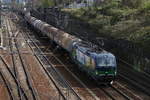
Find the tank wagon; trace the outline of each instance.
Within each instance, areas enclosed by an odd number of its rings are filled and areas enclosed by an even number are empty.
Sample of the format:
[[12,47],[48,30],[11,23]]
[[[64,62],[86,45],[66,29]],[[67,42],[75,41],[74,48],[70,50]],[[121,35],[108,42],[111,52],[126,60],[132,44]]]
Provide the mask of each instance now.
[[76,37],[65,32],[50,25],[29,15],[30,14],[26,14],[25,16],[25,20],[36,29],[40,31],[41,31],[42,35],[45,35],[49,37],[50,39],[63,48],[67,51],[68,51],[70,55],[74,62],[78,64],[78,68],[83,71],[85,71],[88,75],[89,76],[96,80],[103,82],[111,82],[114,80],[117,73],[117,69],[116,60],[115,56],[109,52],[108,52],[104,50],[100,50],[98,51],[96,50],[87,43]]

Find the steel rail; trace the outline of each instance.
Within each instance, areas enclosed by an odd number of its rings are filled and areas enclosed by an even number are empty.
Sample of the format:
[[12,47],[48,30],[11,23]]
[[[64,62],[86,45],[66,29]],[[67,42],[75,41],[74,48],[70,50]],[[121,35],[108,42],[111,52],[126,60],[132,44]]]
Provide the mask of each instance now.
[[[135,65],[130,64],[124,60],[120,58],[118,60],[122,63],[128,66],[133,67]],[[146,73],[143,71],[141,71],[142,75],[143,73],[147,79],[149,79],[150,82],[150,75]]]
[[[20,92],[22,92],[26,99],[27,100],[28,100],[25,94],[24,93],[23,89],[22,88],[17,79],[10,69],[7,64],[1,56],[0,57],[1,61],[3,62],[6,67],[6,68],[10,74],[13,78],[13,79],[16,84],[18,88],[19,90],[20,88]],[[20,99],[21,100],[22,100],[21,96]]]
[[[150,88],[149,84],[150,80],[150,76],[149,75],[142,72],[144,75],[145,76],[141,76],[143,77],[141,78],[149,82],[145,83],[144,87],[140,82],[139,84],[139,82],[128,77],[123,74],[124,73],[126,73],[124,70],[123,73],[119,73],[118,76],[122,78],[131,84],[135,86],[139,89],[146,93],[146,94],[150,96],[150,93],[149,88]],[[121,59],[119,59],[120,63],[122,63],[121,66],[122,64],[127,66],[131,68],[133,67],[133,65],[128,63],[125,61]],[[133,74],[137,76],[138,75],[140,74]],[[129,69],[125,68],[127,69],[125,70],[131,70]],[[140,75],[138,78],[141,77]],[[142,80],[141,79],[141,81],[142,81]],[[147,84],[147,85],[146,86],[146,84]]]
[[[116,89],[113,85],[109,84],[110,85],[106,85],[108,86],[114,90],[127,100],[131,100],[131,98],[125,94],[120,91],[121,90]],[[117,100],[112,96],[114,95],[111,95],[108,91],[103,88],[98,87],[100,88],[98,89],[100,89],[112,99],[113,100]],[[99,86],[99,83],[96,79],[95,81],[97,85],[98,84]]]
[[116,100],[111,94],[104,89],[102,88],[100,88],[105,94],[113,100]]
[[121,95],[127,100],[131,100],[131,98],[125,94],[123,93],[112,85],[109,86]]
[[119,74],[119,76],[131,84],[135,86],[139,89],[141,90],[145,93],[150,96],[150,94],[149,89],[146,88],[134,81],[121,74]]
[[2,81],[3,80],[9,94],[11,100],[15,100],[15,95],[14,97],[13,92],[10,86],[10,85],[7,80],[3,74],[3,73],[0,69],[0,76],[2,77]]

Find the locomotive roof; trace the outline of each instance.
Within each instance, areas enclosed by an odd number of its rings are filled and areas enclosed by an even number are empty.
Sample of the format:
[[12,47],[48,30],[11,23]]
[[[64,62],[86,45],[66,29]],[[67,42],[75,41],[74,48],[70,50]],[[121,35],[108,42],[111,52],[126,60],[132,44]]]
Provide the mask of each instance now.
[[106,56],[106,55],[110,57],[115,57],[113,54],[102,49],[98,50],[94,48],[92,48],[89,44],[85,44],[79,43],[77,45],[78,50],[87,55],[91,55],[93,57],[99,56],[100,57]]
[[97,46],[95,45],[90,44],[92,43],[84,42],[83,41],[78,43],[77,44],[77,48],[84,53],[102,53],[103,52],[108,53],[108,52],[102,49],[97,49]]

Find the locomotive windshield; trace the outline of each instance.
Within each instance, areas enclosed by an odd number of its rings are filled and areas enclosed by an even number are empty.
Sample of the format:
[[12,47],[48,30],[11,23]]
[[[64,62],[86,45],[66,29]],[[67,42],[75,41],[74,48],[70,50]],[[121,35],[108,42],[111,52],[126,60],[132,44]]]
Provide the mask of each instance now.
[[97,65],[98,67],[102,67],[109,66],[116,67],[116,60],[114,56],[110,55],[99,55],[97,58]]

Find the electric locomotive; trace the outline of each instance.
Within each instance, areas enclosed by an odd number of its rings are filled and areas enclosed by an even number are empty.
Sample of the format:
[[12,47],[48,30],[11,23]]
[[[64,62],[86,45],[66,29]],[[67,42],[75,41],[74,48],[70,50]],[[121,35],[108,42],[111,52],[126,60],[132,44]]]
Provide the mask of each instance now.
[[72,55],[72,57],[77,64],[79,65],[79,69],[85,71],[88,75],[96,80],[103,82],[110,82],[115,79],[116,73],[117,75],[117,70],[116,59],[114,55],[104,50],[99,50],[97,51],[94,47],[90,47],[89,44],[88,44],[84,42],[78,42],[77,44],[77,42],[73,44]]

